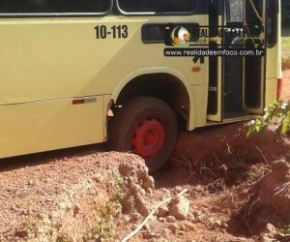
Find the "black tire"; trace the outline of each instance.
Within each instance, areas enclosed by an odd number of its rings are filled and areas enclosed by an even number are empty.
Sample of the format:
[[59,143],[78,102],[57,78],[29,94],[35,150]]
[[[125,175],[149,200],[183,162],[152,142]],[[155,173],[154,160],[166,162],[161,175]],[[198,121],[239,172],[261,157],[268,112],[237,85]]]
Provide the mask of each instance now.
[[[142,97],[137,97],[130,100],[117,112],[109,124],[109,145],[110,149],[118,151],[135,153],[143,157],[150,172],[150,173],[154,172],[164,165],[164,164],[168,159],[176,142],[177,132],[177,124],[176,117],[172,109],[163,101],[153,97],[141,96]],[[146,155],[139,154],[144,152]]]

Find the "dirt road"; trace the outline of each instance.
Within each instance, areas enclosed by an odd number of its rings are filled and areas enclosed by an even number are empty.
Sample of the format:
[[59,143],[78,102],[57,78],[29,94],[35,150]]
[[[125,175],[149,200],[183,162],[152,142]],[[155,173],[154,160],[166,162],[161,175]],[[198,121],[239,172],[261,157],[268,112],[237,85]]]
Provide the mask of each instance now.
[[[289,138],[280,139],[269,130],[264,137],[256,136],[250,139],[245,139],[245,125],[240,123],[182,133],[170,160],[166,166],[154,176],[154,180],[150,178],[142,160],[134,155],[103,152],[104,146],[93,146],[10,159],[1,164],[0,183],[0,241],[101,241],[119,241],[135,229],[158,203],[169,198],[170,202],[157,211],[131,241],[258,241],[290,241],[290,223],[288,214],[290,191],[290,169],[283,160],[289,161]],[[284,83],[283,98],[290,98],[290,70],[284,73]],[[274,190],[284,194],[277,201]],[[184,196],[176,196],[185,189],[187,190]],[[278,210],[274,204],[279,204]],[[276,187],[268,185],[274,183]]]

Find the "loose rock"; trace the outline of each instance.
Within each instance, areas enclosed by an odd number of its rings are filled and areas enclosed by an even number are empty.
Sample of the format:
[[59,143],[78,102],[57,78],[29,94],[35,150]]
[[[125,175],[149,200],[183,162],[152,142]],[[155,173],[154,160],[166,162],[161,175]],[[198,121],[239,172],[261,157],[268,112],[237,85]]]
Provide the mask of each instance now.
[[167,206],[163,206],[159,208],[156,213],[157,217],[166,217],[167,216],[169,211]]
[[167,222],[172,223],[176,222],[176,218],[173,216],[167,216]]
[[275,227],[275,226],[270,223],[267,223],[266,227],[265,232],[271,234],[276,234],[277,232],[276,228]]
[[178,195],[174,197],[173,197],[169,205],[169,215],[173,216],[178,219],[180,220],[184,220],[186,219],[189,212],[190,207],[190,203],[188,199],[187,199],[182,195]]

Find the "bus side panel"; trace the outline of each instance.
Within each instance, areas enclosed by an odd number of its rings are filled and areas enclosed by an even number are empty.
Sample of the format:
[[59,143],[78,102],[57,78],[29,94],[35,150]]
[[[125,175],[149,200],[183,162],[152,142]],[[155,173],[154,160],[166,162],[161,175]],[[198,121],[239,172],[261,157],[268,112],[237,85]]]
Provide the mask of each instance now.
[[278,45],[274,46],[276,47],[268,48],[267,50],[267,54],[266,73],[266,86],[265,101],[265,105],[266,107],[271,104],[276,100],[277,94],[277,82],[278,76],[277,71],[280,67],[279,65],[278,58],[280,58],[280,57],[279,53],[277,56],[278,50]]
[[[281,13],[280,8],[281,10],[281,5],[280,1],[277,1],[279,12],[278,10],[277,17],[277,24],[273,30],[272,30],[274,35],[275,33],[276,37],[276,41],[275,45],[267,48],[266,65],[266,82],[265,105],[266,107],[271,104],[277,99],[278,83],[277,79],[278,79],[282,78],[281,67]],[[272,11],[274,10],[270,10],[268,11]]]
[[[168,23],[168,18],[160,17],[140,17],[108,16],[103,17],[74,19],[68,18],[0,19],[0,113],[1,117],[0,124],[0,157],[5,157],[100,142],[106,139],[104,129],[105,115],[103,101],[103,96],[111,94],[120,81],[125,79],[129,73],[146,68],[162,69],[163,68],[174,69],[182,75],[188,86],[206,86],[208,81],[208,72],[207,62],[198,64],[193,63],[192,57],[164,57],[164,43],[148,44],[142,42],[141,29],[145,23]],[[205,126],[205,117],[196,120],[198,115],[204,115],[206,109],[207,91],[199,95],[199,99],[195,105],[202,105],[197,112],[191,104],[189,125],[191,129],[197,126]],[[120,26],[128,28],[128,36],[124,38],[115,38],[109,33],[105,39],[97,38],[96,29],[103,26],[109,31]],[[196,22],[206,26],[207,17],[199,15],[192,16],[173,16],[169,19],[174,23],[181,23]],[[90,96],[99,96],[96,103],[91,103],[72,107],[71,100],[75,97],[87,97]],[[198,65],[201,71],[195,74],[191,68]],[[192,98],[195,93],[191,92]]]
[[103,125],[104,119],[103,96],[94,97],[95,102],[73,105],[71,100],[66,100],[46,102],[31,103],[15,105],[0,106],[1,119],[0,120],[0,158],[51,150],[95,143],[104,141]]
[[195,128],[200,127],[204,127],[206,123],[206,117],[207,108],[206,110],[207,104],[207,99],[204,99],[204,95],[207,91],[209,86],[205,85],[197,85],[192,87],[193,104],[192,102],[191,104],[190,109],[190,121],[195,121],[193,122],[189,122],[189,125],[188,130],[192,130]]
[[0,51],[1,55],[0,60],[0,104],[10,104],[26,102],[53,100],[60,100],[73,97],[97,95],[102,95],[109,92],[106,81],[108,78],[101,73],[103,69],[123,45],[118,43],[117,47],[112,47],[110,53],[103,50],[108,50],[108,44],[103,41],[100,43],[96,40],[94,26],[97,24],[95,20],[86,21],[58,20],[60,19],[50,20],[45,19],[25,20],[26,19],[12,20],[0,20]]

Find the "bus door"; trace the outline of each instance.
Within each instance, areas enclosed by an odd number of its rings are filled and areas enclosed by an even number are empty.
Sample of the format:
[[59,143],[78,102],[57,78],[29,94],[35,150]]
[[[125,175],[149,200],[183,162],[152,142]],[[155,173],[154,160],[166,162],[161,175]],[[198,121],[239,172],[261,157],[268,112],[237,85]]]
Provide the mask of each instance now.
[[[208,120],[213,121],[222,121],[234,119],[240,119],[248,115],[257,114],[262,114],[264,107],[264,90],[265,81],[264,67],[265,63],[263,55],[257,56],[248,52],[248,50],[254,51],[264,48],[264,13],[265,11],[264,0],[215,0],[217,1],[209,1],[216,6],[209,8],[209,28],[212,29],[211,33],[210,48],[216,48],[224,51],[222,55],[218,57],[214,56],[209,56],[209,77]],[[218,10],[218,14],[213,12]]]

